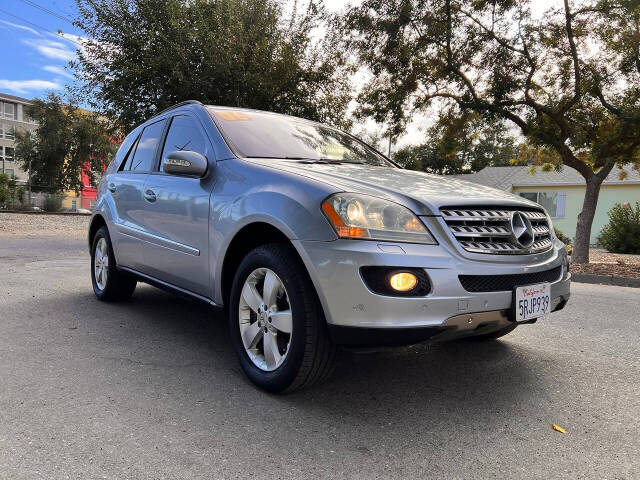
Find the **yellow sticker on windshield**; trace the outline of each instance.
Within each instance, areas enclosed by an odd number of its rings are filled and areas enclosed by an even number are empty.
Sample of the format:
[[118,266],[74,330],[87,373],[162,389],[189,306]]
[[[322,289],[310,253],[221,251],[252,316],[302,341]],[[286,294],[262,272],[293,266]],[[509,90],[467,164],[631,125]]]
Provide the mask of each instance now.
[[347,153],[347,149],[343,146],[337,143],[330,143],[325,145],[321,148],[319,152],[322,156],[327,157],[333,159],[343,159]]
[[221,118],[226,121],[247,121],[252,119],[250,117],[244,113],[235,111],[216,111],[215,113]]

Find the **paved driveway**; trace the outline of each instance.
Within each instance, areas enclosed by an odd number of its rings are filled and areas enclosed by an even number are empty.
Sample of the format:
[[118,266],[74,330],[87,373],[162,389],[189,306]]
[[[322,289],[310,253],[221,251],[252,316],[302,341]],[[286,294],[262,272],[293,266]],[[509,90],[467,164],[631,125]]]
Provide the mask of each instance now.
[[[53,237],[42,240],[0,236],[0,478],[292,478],[551,478],[640,479],[640,290],[575,284],[568,308],[541,324],[522,327],[500,341],[484,344],[450,344],[421,346],[363,354],[345,353],[332,381],[308,391],[277,397],[257,390],[243,377],[228,344],[228,331],[222,315],[150,287],[141,285],[129,304],[103,304],[93,298],[88,273],[88,257],[84,241]],[[566,436],[552,430],[552,422],[567,428]]]

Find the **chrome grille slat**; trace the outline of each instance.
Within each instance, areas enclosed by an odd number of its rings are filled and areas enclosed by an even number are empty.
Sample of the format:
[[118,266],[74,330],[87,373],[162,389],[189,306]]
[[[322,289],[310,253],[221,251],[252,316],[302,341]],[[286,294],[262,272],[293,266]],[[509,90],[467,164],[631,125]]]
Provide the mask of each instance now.
[[[476,208],[462,206],[442,208],[440,211],[444,220],[454,237],[465,250],[477,253],[502,254],[526,254],[539,253],[552,248],[552,238],[546,214],[542,210],[524,209],[516,207]],[[534,241],[530,247],[524,248],[516,242],[512,235],[510,224],[511,215],[513,211],[518,211],[524,214],[529,220],[533,229]]]

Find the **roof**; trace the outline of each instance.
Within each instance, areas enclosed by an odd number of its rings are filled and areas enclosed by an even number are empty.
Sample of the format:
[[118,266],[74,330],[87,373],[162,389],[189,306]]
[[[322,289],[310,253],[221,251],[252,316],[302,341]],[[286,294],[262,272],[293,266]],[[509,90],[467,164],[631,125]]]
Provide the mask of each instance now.
[[[585,186],[585,180],[577,171],[564,165],[560,171],[543,172],[540,168],[533,174],[528,173],[528,166],[505,166],[503,167],[486,167],[478,172],[471,174],[454,175],[456,178],[504,190],[509,190],[513,187],[534,186]],[[614,167],[603,183],[610,185],[640,184],[640,172],[631,165],[627,165],[622,169]],[[627,173],[627,179],[619,180],[621,169]]]
[[16,96],[0,92],[0,100],[15,102],[25,104],[31,104],[32,102],[31,100]]

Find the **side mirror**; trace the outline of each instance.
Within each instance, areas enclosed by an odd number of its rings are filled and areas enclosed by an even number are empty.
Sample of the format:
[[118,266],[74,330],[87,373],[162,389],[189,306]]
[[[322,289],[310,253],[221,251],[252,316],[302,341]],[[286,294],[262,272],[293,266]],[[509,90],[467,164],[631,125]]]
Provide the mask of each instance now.
[[198,152],[182,150],[182,151],[170,152],[163,165],[163,171],[168,174],[177,175],[181,175],[201,177],[205,176],[208,166],[208,162],[206,157]]

